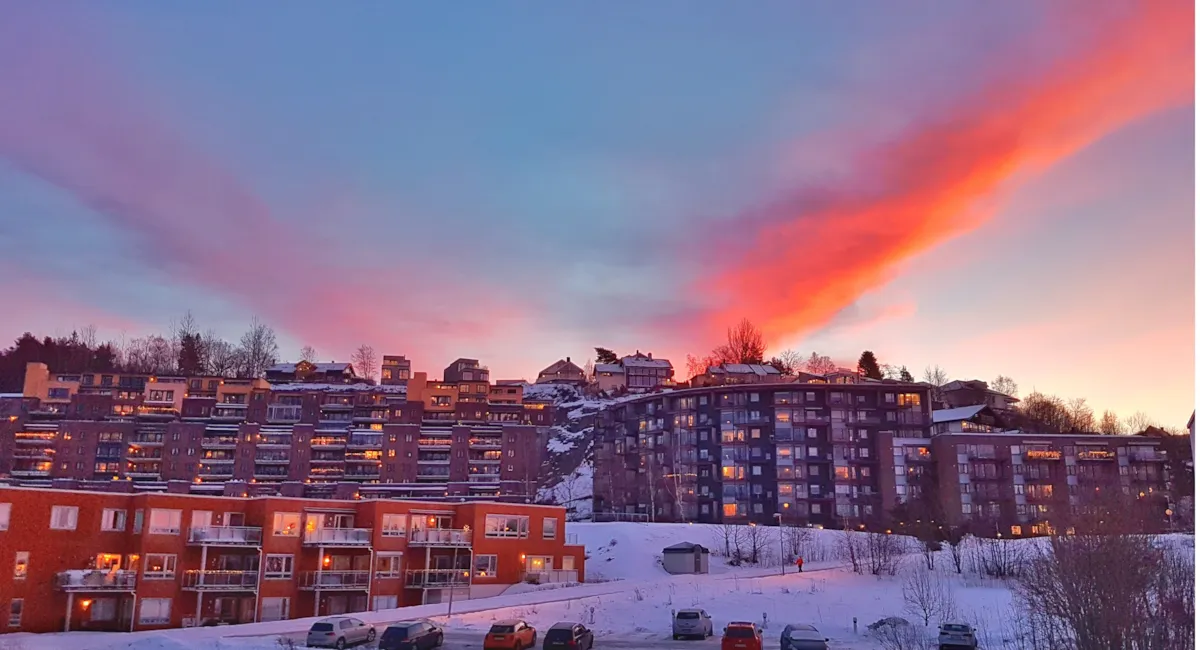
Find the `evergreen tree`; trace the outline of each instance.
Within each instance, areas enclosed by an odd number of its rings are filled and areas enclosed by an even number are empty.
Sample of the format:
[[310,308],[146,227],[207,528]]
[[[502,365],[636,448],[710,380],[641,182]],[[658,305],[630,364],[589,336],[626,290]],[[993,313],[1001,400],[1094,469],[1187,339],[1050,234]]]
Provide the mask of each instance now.
[[881,369],[873,352],[869,350],[862,353],[858,362],[858,369],[861,374],[868,378],[877,379],[882,379],[883,377]]
[[181,337],[177,362],[179,373],[188,376],[203,374],[201,352],[201,343],[199,335],[194,333],[188,333]]
[[620,360],[613,351],[609,349],[600,347],[595,347],[596,355],[596,363],[609,364],[617,364]]
[[914,379],[909,370],[907,370],[906,366],[902,366],[899,372],[899,377],[900,381],[907,382],[913,382]]

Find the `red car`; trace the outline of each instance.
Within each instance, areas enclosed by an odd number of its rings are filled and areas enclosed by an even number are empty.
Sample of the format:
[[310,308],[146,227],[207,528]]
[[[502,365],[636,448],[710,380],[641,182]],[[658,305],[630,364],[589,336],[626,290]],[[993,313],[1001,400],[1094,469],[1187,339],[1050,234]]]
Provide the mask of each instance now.
[[731,622],[725,628],[721,644],[722,650],[763,650],[763,640],[761,632],[757,625],[751,622]]

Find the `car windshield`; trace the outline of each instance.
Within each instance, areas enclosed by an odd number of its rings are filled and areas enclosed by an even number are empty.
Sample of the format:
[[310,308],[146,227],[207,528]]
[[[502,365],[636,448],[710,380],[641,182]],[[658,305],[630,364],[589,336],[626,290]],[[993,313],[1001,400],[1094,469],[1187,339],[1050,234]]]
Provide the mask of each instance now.
[[700,618],[700,614],[697,612],[679,612],[677,615],[677,619],[684,620],[697,620]]
[[796,640],[811,639],[814,635],[814,631],[802,628],[801,628],[799,629],[793,629],[790,634],[790,639]]
[[965,633],[969,631],[969,629],[966,625],[954,624],[946,624],[942,626],[942,630],[946,632],[957,633]]
[[382,637],[383,642],[403,640],[409,638],[409,627],[388,627],[385,631]]
[[547,632],[546,639],[548,641],[561,641],[573,638],[572,629],[563,629],[552,629]]
[[753,638],[755,635],[753,628],[744,626],[739,626],[727,628],[726,635],[731,638]]
[[333,630],[333,625],[330,623],[314,623],[311,628],[311,631],[318,632],[327,632]]
[[514,632],[514,625],[493,625],[490,629],[489,633],[494,634],[510,634]]

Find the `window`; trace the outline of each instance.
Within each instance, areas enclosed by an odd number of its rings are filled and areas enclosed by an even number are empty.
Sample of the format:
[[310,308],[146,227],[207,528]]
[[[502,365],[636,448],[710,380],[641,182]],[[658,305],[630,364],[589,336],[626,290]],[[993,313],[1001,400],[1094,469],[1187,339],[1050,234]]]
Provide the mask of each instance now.
[[264,569],[264,579],[291,579],[293,574],[293,555],[289,554],[267,554]]
[[810,504],[810,514],[821,514],[822,511],[821,504]]
[[763,504],[759,503],[755,503],[753,506],[753,512],[757,514],[762,514],[764,511]]
[[133,533],[138,534],[142,533],[144,516],[144,511],[140,509],[135,511],[134,517],[133,528]]
[[280,536],[298,536],[300,531],[300,513],[278,512],[273,515],[273,535]]
[[514,537],[527,538],[529,534],[529,516],[499,515],[487,515],[485,521],[485,537]]
[[126,527],[126,511],[122,509],[104,509],[102,515],[101,526],[101,530],[107,532],[123,532]]
[[750,437],[753,439],[761,439],[761,428],[750,428]]
[[749,396],[749,401],[752,402],[759,402],[759,393],[750,393]]
[[139,623],[144,625],[157,624],[166,624],[170,623],[171,598],[146,598],[141,601],[139,609]]
[[378,553],[375,559],[375,578],[393,578],[400,577],[401,571],[402,553]]
[[286,597],[264,597],[262,600],[261,615],[260,620],[265,621],[274,621],[287,620],[289,617],[290,599]]
[[178,535],[181,529],[182,515],[182,510],[155,509],[151,509],[149,519],[149,534]]
[[116,620],[117,602],[117,598],[98,598],[94,600],[89,608],[90,621],[95,622],[111,622]]
[[730,517],[736,517],[738,513],[738,508],[737,504],[727,503],[723,505],[723,516]]
[[493,578],[497,576],[497,569],[498,555],[476,555],[474,561],[474,567],[473,569],[475,577],[484,577]]
[[8,530],[11,513],[11,503],[0,503],[0,531],[4,531]]
[[396,595],[390,595],[388,596],[374,596],[372,604],[372,611],[380,611],[398,608],[398,600]]
[[10,603],[10,615],[8,623],[8,627],[20,627],[23,609],[23,598],[13,598]]
[[15,554],[14,572],[13,576],[14,580],[24,580],[27,576],[30,557],[30,552],[26,551],[20,551]]
[[56,530],[75,530],[77,525],[78,511],[78,506],[52,506],[50,529]]
[[382,535],[386,537],[404,537],[406,533],[407,521],[407,515],[403,514],[384,514],[382,518]]
[[556,518],[543,518],[543,522],[542,539],[551,540],[556,538],[557,520]]
[[757,465],[753,465],[751,469],[751,474],[755,476],[760,476],[762,473],[762,467]]
[[152,554],[146,554],[145,568],[143,577],[147,580],[163,580],[175,578],[176,560],[176,555],[170,554]]
[[895,394],[891,393],[885,393],[884,395],[885,403],[892,404],[890,403],[895,403]]

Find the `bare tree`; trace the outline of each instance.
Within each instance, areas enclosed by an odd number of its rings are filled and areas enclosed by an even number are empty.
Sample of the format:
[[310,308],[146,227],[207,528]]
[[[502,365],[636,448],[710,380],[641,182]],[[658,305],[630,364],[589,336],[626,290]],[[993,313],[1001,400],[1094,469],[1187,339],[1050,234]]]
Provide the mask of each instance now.
[[1100,417],[1097,427],[1100,433],[1106,435],[1120,435],[1123,431],[1123,425],[1118,417],[1110,410],[1106,409]]
[[859,574],[863,573],[863,565],[865,553],[862,534],[845,528],[838,542],[839,552],[843,561],[850,563],[853,571]]
[[1026,563],[1026,546],[1022,540],[1014,540],[1009,538],[980,536],[976,538],[972,553],[976,571],[982,576],[1000,579],[1015,578],[1021,574]]
[[738,526],[730,523],[721,523],[714,526],[714,541],[717,546],[722,549],[725,557],[729,559],[733,558],[734,545],[738,532]]
[[943,397],[941,387],[948,383],[948,374],[938,365],[926,368],[923,374],[923,381],[931,385],[931,396],[936,405],[943,403]]
[[888,575],[896,575],[903,553],[904,537],[885,533],[870,532],[861,534],[865,537],[864,547],[865,551],[866,569],[874,576]]
[[760,364],[764,362],[765,346],[762,331],[747,318],[743,318],[737,325],[727,328],[726,342],[713,350],[713,355],[725,363]]
[[951,562],[956,572],[961,574],[963,569],[963,553],[964,547],[963,543],[968,537],[966,532],[962,527],[956,526],[950,526],[945,530],[946,545],[949,547]]
[[595,363],[590,359],[586,361],[582,369],[585,380],[589,382],[593,381],[595,377]]
[[241,336],[239,354],[241,365],[239,375],[244,377],[257,378],[263,376],[269,367],[277,363],[278,353],[278,347],[274,330],[269,326],[262,322],[255,315],[251,322],[250,329]]
[[688,378],[690,379],[707,373],[709,368],[721,364],[721,360],[712,356],[697,357],[688,353],[686,360],[686,367]]
[[1149,427],[1154,425],[1153,419],[1147,414],[1139,410],[1126,418],[1125,424],[1125,428],[1128,433],[1135,434],[1144,432]]
[[781,372],[785,375],[791,376],[796,374],[803,369],[805,361],[803,354],[793,349],[786,349],[779,353],[776,358],[782,366]]
[[370,345],[362,344],[352,355],[351,362],[355,370],[359,376],[370,381],[374,381],[377,367],[377,360],[376,353]]
[[758,564],[762,559],[762,554],[768,544],[768,534],[771,530],[766,527],[752,524],[745,529],[745,549],[747,557],[745,559],[752,564]]
[[829,357],[813,352],[804,364],[804,369],[809,373],[819,375],[824,375],[838,370],[837,364],[832,361]]
[[202,338],[202,344],[205,372],[218,376],[227,377],[232,377],[236,375],[242,365],[238,349],[230,343],[220,338],[213,330],[209,330]]
[[914,566],[904,572],[902,584],[902,594],[907,612],[922,619],[925,626],[929,625],[930,620],[936,617],[945,616],[947,610],[952,605],[953,597],[949,590],[949,586],[934,573]]
[[799,526],[793,526],[789,525],[784,527],[784,531],[785,546],[788,557],[782,559],[785,561],[793,561],[797,558],[807,558],[811,560],[815,559],[814,555],[811,551],[814,539],[814,535],[811,529]]
[[1034,390],[1023,399],[1019,411],[1035,424],[1041,431],[1051,433],[1062,433],[1070,430],[1072,425],[1072,419],[1070,410],[1059,397],[1046,395]]
[[1094,429],[1094,413],[1091,407],[1087,403],[1086,398],[1076,398],[1069,400],[1066,404],[1070,418],[1070,429],[1074,431],[1084,432],[1088,432]]
[[316,349],[310,345],[304,345],[300,351],[300,360],[313,364],[317,363],[318,358]]
[[994,379],[989,387],[992,390],[1002,393],[1011,397],[1018,397],[1018,384],[1011,378],[1001,374]]
[[870,637],[884,650],[923,650],[928,646],[920,630],[916,628],[905,620],[890,617],[868,626]]

